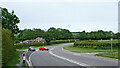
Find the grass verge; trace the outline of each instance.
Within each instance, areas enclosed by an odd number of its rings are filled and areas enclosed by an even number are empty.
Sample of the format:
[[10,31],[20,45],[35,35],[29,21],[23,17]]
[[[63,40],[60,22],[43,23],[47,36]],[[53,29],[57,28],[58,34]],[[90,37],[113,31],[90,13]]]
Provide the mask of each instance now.
[[16,51],[12,58],[8,63],[7,66],[16,66],[16,64],[17,64],[21,61],[17,60],[19,59],[21,54],[25,52],[23,51]]
[[[68,45],[70,46],[65,46],[64,49],[69,50],[75,52],[90,53],[95,52],[111,52],[111,50],[109,49],[99,49],[89,48],[85,48],[75,47],[72,45]],[[114,50],[113,48],[113,52],[119,51],[118,50],[116,47]]]
[[99,56],[112,58],[119,59],[120,59],[118,56],[118,52],[110,52],[106,53],[103,53],[97,54],[94,56]]

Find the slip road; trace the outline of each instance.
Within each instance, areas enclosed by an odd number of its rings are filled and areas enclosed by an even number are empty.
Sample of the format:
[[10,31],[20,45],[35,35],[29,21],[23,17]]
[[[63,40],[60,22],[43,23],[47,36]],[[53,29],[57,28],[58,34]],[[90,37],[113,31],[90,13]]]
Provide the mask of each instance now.
[[[41,51],[37,50],[37,51],[31,53],[31,52],[29,53],[28,51],[29,55],[29,56],[26,57],[29,58],[32,64],[32,66],[70,66],[68,67],[72,66],[77,67],[81,66],[83,68],[87,67],[92,68],[102,68],[100,67],[104,68],[102,67],[107,68],[105,67],[110,68],[119,68],[117,67],[118,65],[118,60],[110,58],[102,57],[94,56],[94,54],[90,53],[79,53],[71,52],[67,50],[63,49],[63,47],[69,45],[74,44],[72,43],[68,43],[64,44],[61,44],[54,46],[47,47],[49,48],[49,51]],[[109,66],[111,67],[108,67]]]

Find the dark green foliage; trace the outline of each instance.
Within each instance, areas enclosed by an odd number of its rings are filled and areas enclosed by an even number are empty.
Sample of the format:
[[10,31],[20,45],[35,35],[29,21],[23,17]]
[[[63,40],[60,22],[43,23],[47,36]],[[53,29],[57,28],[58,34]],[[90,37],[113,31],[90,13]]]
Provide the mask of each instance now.
[[53,35],[49,32],[48,31],[44,33],[43,37],[48,45],[50,45],[50,41],[53,39]]
[[1,13],[2,17],[1,15],[2,23],[2,66],[5,68],[7,67],[5,66],[7,66],[9,62],[12,62],[10,61],[14,58],[11,58],[15,55],[16,49],[14,45],[14,34],[17,34],[19,31],[19,29],[17,25],[18,24],[20,20],[19,19],[14,13],[14,12],[13,10],[10,14],[6,8],[1,8],[2,12],[1,10],[2,15]]
[[42,37],[44,33],[44,31],[40,29],[31,29],[33,30],[29,29],[25,29],[21,31],[20,32],[16,38],[16,39],[21,41],[26,40],[34,39],[38,37]]
[[12,56],[14,56],[15,49],[14,42],[11,36],[12,34],[12,32],[6,29],[3,29],[2,32],[2,65],[5,66],[6,66],[9,61],[11,60]]
[[48,29],[48,32],[51,33],[51,34],[53,38],[52,39],[54,40],[58,38],[58,33],[57,35],[58,31],[56,31],[56,28],[52,27]]
[[44,33],[43,37],[46,41],[49,46],[51,40],[62,39],[68,39],[72,37],[72,35],[70,31],[66,29],[60,29],[62,28],[55,29],[54,27],[50,27],[52,28],[49,28],[47,32]]
[[[109,40],[111,38],[116,39],[120,39],[120,33],[118,32],[119,33],[114,33],[111,31],[107,31],[100,30],[96,31],[86,32],[85,31],[81,32],[72,32],[73,36],[75,39],[86,40],[91,40],[89,39],[94,40],[101,40],[101,39],[105,40]],[[111,33],[112,33],[112,34],[111,35]]]
[[[69,30],[65,29],[57,28],[57,29],[53,27],[52,27],[48,29],[49,30],[45,32],[44,30],[38,29],[26,29],[19,31],[21,32],[16,35],[16,40],[17,40],[21,41],[34,39],[38,37],[42,37],[46,38],[48,35],[49,39],[54,40],[67,39],[72,38],[72,34]],[[50,40],[45,40],[48,41]],[[46,36],[45,37],[45,35],[46,35]]]
[[17,34],[19,31],[19,29],[17,25],[20,21],[18,17],[14,14],[14,12],[13,10],[10,14],[6,8],[2,8],[2,26],[3,28],[11,30],[13,34]]
[[55,35],[56,34],[57,35],[55,39],[58,39],[56,40],[61,39],[68,39],[72,38],[72,34],[69,30],[60,28],[57,28],[56,31]]
[[53,40],[67,39],[73,38],[72,37],[72,35],[70,31],[66,29],[57,28],[57,29],[53,27],[50,28],[46,31],[39,29],[31,29],[33,30],[29,29],[25,29],[20,31],[20,33],[16,34],[16,38],[15,36],[16,41],[14,42],[17,42],[27,40],[31,40],[32,38],[32,40],[38,37],[40,37],[44,38],[48,45],[49,43],[50,45],[50,41]]

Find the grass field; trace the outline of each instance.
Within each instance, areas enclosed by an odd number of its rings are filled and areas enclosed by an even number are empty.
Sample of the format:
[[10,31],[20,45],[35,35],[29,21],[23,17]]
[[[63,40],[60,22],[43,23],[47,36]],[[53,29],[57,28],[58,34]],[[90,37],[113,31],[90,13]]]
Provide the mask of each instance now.
[[7,66],[16,66],[16,64],[17,64],[21,61],[17,60],[19,59],[21,54],[25,52],[23,51],[16,51],[12,58],[8,63]]

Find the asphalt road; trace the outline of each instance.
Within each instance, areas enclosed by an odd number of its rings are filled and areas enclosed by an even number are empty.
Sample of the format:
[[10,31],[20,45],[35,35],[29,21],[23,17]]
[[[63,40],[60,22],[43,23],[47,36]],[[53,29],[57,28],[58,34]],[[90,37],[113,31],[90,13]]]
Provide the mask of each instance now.
[[[63,47],[69,45],[74,44],[72,43],[69,43],[65,44],[61,44],[59,45],[47,47],[49,48],[49,51],[40,51],[38,50],[34,52],[28,52],[28,54],[27,58],[29,57],[32,63],[32,66],[66,66],[70,68],[71,66],[75,68],[76,67],[82,66],[83,68],[85,67],[98,68],[102,68],[100,67],[105,68],[107,67],[108,68],[119,68],[117,67],[118,65],[118,60],[110,58],[102,57],[95,56],[94,57],[95,53],[79,53],[71,52],[67,50],[63,49]],[[107,66],[111,66],[109,67]]]

